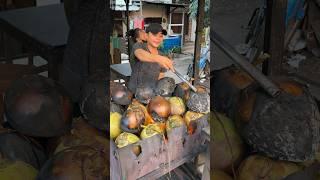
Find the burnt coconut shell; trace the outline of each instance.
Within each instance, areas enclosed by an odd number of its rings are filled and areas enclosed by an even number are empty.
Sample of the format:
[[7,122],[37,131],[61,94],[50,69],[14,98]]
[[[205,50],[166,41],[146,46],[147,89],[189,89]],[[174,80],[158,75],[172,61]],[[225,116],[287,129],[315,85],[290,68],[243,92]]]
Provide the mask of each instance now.
[[50,137],[59,136],[70,130],[70,128],[72,117],[72,107],[71,100],[62,87],[52,80],[38,75],[29,75],[13,82],[13,84],[8,89],[5,94],[4,100],[5,108],[5,113],[6,119],[11,126],[22,134],[39,137]]

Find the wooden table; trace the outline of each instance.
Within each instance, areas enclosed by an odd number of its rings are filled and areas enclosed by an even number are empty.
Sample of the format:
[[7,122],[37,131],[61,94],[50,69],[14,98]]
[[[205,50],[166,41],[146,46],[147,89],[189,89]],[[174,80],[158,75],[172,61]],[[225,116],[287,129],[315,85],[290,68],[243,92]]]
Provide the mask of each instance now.
[[35,56],[39,55],[46,60],[47,60],[48,64],[38,68],[44,68],[48,70],[48,76],[58,81],[59,77],[59,67],[62,62],[64,50],[67,42],[69,27],[65,16],[63,4],[56,4],[47,6],[26,8],[9,11],[5,11],[0,13],[0,30],[8,34],[16,39],[22,43],[25,48],[27,48],[30,53]]

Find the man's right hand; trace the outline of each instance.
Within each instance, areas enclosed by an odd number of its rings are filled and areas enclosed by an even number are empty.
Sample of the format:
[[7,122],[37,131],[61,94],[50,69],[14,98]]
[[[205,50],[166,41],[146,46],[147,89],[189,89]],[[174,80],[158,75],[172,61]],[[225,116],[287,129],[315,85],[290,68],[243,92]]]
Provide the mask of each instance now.
[[157,58],[157,63],[162,67],[167,68],[165,69],[170,70],[174,72],[174,70],[173,61],[167,57],[163,56],[158,55],[160,56]]

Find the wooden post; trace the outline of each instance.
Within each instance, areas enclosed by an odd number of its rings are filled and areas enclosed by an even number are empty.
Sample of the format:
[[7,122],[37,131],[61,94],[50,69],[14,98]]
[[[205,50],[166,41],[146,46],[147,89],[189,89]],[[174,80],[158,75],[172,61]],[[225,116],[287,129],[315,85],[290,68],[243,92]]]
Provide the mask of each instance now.
[[266,16],[267,18],[266,22],[265,41],[265,51],[271,55],[271,57],[264,66],[264,73],[272,76],[276,75],[280,75],[282,72],[282,66],[284,59],[284,46],[285,36],[286,22],[285,24],[286,14],[287,0],[267,0],[267,12]]
[[205,0],[198,0],[197,18],[196,35],[195,43],[194,58],[194,62],[193,66],[194,72],[194,77],[195,81],[193,82],[198,82],[196,81],[200,78],[199,75],[199,64],[201,53],[201,40],[204,23],[204,12]]
[[[127,28],[127,32],[128,32],[130,28],[130,25],[129,18],[130,20],[129,15],[129,0],[126,0],[126,16],[127,20],[126,24]],[[130,46],[130,42],[128,38],[128,56],[130,56],[131,51]]]

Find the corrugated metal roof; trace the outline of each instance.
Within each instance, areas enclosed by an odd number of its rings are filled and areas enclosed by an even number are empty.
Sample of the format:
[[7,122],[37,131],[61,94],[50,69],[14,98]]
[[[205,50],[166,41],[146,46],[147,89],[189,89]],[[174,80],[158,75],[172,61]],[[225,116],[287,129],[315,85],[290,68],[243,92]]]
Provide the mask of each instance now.
[[[117,11],[126,11],[126,4],[125,0],[112,0],[110,4],[111,9]],[[129,0],[129,11],[136,11],[140,10],[140,5],[141,7],[140,0]]]

